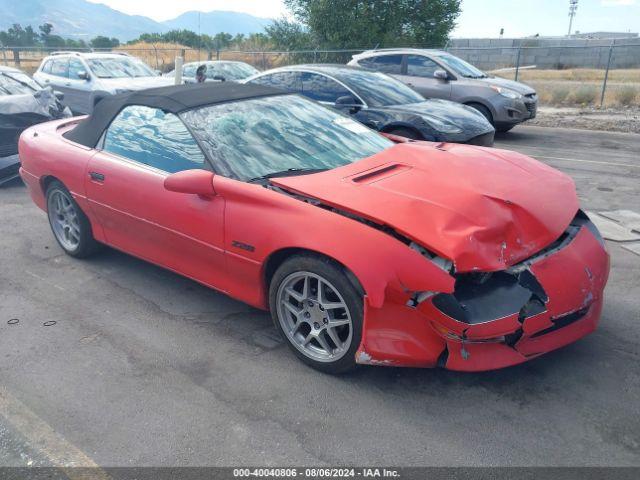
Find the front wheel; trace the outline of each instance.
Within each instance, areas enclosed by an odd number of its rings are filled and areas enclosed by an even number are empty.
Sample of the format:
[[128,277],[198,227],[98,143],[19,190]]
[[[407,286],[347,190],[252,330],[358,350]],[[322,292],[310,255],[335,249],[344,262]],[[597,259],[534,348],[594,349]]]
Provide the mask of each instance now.
[[334,374],[346,372],[355,368],[355,353],[361,341],[363,313],[363,297],[347,277],[340,265],[323,257],[312,255],[301,255],[290,258],[279,267],[272,278],[269,297],[271,313],[276,327],[287,341],[290,348],[303,362],[321,371]]
[[407,138],[413,140],[420,140],[421,138],[420,134],[416,131],[412,129],[401,127],[389,131],[390,134]]
[[79,258],[87,257],[100,248],[100,244],[93,238],[90,222],[63,184],[54,180],[48,187],[46,193],[48,218],[54,236],[61,247],[68,255]]

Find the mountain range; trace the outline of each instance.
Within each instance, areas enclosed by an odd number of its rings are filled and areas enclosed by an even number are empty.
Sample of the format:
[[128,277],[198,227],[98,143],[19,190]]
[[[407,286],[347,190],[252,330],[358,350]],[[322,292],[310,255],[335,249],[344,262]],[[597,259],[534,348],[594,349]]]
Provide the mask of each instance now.
[[126,14],[102,4],[92,3],[84,0],[0,0],[0,30],[5,30],[17,22],[23,26],[31,25],[37,32],[37,26],[50,22],[54,28],[52,33],[66,37],[88,40],[99,35],[117,38],[123,42],[136,38],[143,33],[162,33],[174,29],[187,29],[198,32],[200,26],[200,33],[212,35],[223,31],[235,35],[239,33],[246,34],[261,32],[273,20],[239,12],[221,11],[201,12],[193,11],[187,12],[173,19],[162,22],[158,22],[144,16]]

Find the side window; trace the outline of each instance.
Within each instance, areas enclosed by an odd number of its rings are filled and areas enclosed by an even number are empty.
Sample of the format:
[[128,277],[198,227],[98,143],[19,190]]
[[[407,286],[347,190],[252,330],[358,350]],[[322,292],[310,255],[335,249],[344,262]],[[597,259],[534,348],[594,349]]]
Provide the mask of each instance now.
[[51,74],[52,62],[53,61],[50,60],[46,61],[41,70],[42,72],[47,74]]
[[69,62],[69,78],[72,79],[79,79],[78,74],[78,73],[82,71],[86,72],[86,69],[82,63],[82,62],[77,59],[70,59]]
[[303,95],[317,101],[335,103],[338,98],[344,96],[353,96],[353,94],[347,89],[335,81],[323,75],[306,72],[302,74],[302,91]]
[[402,55],[380,55],[382,56],[371,57],[359,60],[358,64],[363,67],[372,69],[387,74],[401,74],[402,64]]
[[195,78],[196,66],[194,65],[187,65],[183,67],[183,77],[191,78]]
[[51,73],[52,75],[61,77],[68,78],[69,63],[68,59],[54,59],[52,62]]
[[301,75],[296,72],[280,72],[262,76],[251,81],[251,83],[255,83],[293,92],[298,93],[302,92],[302,86]]
[[434,72],[442,68],[432,60],[424,56],[418,55],[407,55],[407,75],[422,77],[433,77]]
[[187,128],[177,116],[158,109],[140,106],[129,106],[122,110],[109,127],[105,136],[103,150],[170,173],[186,170],[204,168],[205,160],[203,153]]

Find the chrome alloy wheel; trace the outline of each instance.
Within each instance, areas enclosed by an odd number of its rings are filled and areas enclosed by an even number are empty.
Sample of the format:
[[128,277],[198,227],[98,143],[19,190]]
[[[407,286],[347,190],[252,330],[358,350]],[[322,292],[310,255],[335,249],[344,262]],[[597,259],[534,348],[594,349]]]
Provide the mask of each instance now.
[[293,272],[282,281],[277,291],[277,316],[283,331],[293,345],[308,358],[322,362],[333,362],[343,357],[351,345],[353,330],[351,315],[348,307],[338,290],[325,278],[310,272]]
[[73,251],[78,248],[80,241],[80,227],[78,213],[74,204],[68,194],[60,190],[55,190],[49,195],[48,202],[48,208],[50,223],[55,236],[64,249],[68,251]]

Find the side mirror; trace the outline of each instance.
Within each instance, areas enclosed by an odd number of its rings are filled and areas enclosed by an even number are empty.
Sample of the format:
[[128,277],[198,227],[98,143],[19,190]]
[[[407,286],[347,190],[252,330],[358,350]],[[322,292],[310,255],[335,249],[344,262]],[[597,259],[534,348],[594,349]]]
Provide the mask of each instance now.
[[54,95],[59,102],[62,102],[64,99],[64,93],[59,91],[53,91]]
[[81,70],[77,72],[77,78],[85,80],[89,80],[90,78],[89,73],[83,70]]
[[214,174],[213,172],[200,169],[182,171],[172,174],[165,178],[164,183],[164,188],[169,191],[180,193],[197,195],[201,197],[208,198],[212,197],[216,195],[213,184]]
[[447,72],[444,70],[436,70],[433,75],[434,77],[435,78],[441,80],[449,80],[449,76]]
[[356,112],[362,108],[362,106],[354,96],[350,95],[346,95],[337,98],[335,102],[335,106],[339,108],[350,108],[352,113]]

